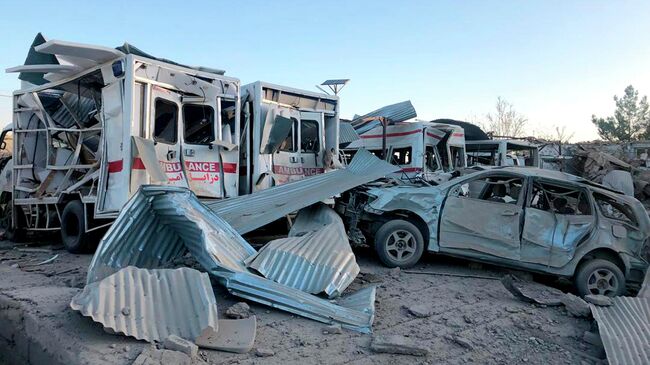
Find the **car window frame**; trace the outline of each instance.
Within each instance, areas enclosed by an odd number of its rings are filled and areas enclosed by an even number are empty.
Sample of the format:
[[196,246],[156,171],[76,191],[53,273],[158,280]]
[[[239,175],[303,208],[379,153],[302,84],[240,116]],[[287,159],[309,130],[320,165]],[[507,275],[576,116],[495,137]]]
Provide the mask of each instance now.
[[[502,203],[483,199],[468,197],[461,197],[463,198],[486,202],[497,203],[524,208],[524,203],[527,199],[528,195],[528,186],[530,178],[529,176],[512,172],[496,171],[489,171],[476,176],[472,176],[451,186],[448,191],[446,197],[449,198],[453,192],[464,184],[468,184],[473,181],[487,179],[493,177],[505,177],[518,178],[522,179],[522,190],[516,204]],[[484,191],[482,190],[480,195],[483,195]],[[459,195],[455,195],[456,197],[460,197]],[[484,190],[487,187],[483,187]]]
[[[546,184],[555,185],[569,189],[577,190],[584,194],[587,198],[589,202],[590,206],[591,214],[587,215],[581,214],[579,215],[575,214],[571,214],[574,216],[583,216],[587,217],[589,216],[594,217],[596,209],[597,209],[593,195],[593,191],[587,187],[576,184],[571,182],[534,176],[530,178],[528,190],[529,194],[527,195],[525,208],[538,209],[531,206],[533,197],[532,193],[535,182],[539,182],[541,184]],[[548,212],[551,212],[553,214],[559,214],[552,210]]]

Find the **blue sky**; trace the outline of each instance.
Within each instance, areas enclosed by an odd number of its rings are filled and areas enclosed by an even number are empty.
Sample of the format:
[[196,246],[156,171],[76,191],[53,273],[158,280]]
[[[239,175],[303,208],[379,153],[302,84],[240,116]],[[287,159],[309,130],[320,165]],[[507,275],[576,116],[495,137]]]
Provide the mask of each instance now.
[[[613,94],[622,94],[625,87],[631,83],[644,95],[650,93],[650,1],[450,1],[194,1],[58,1],[3,2],[0,8],[0,65],[3,69],[23,63],[30,41],[39,30],[48,38],[117,47],[127,41],[152,54],[189,64],[222,68],[245,83],[261,80],[315,91],[314,85],[330,78],[350,78],[351,82],[341,93],[343,118],[388,104],[411,99],[422,119],[444,118],[473,119],[493,110],[498,95],[505,98],[530,119],[528,131],[545,133],[564,125],[575,134],[574,140],[594,139],[598,136],[590,121],[591,114],[610,115],[614,109]],[[0,95],[6,95],[20,86],[16,75],[1,73],[0,78]],[[0,125],[11,119],[10,98],[0,96]]]

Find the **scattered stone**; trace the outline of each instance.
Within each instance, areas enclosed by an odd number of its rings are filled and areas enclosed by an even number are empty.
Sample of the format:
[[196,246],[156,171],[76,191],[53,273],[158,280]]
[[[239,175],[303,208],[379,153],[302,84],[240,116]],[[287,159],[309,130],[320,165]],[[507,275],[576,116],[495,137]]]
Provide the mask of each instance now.
[[258,357],[270,357],[275,355],[275,353],[273,350],[265,348],[256,348],[255,355]]
[[452,336],[451,338],[453,342],[454,342],[462,347],[466,349],[472,350],[473,348],[472,342],[467,339],[459,336]]
[[610,306],[614,303],[613,302],[612,298],[602,295],[595,295],[591,294],[585,296],[584,299],[588,302],[598,306]]
[[390,268],[389,272],[388,272],[391,277],[399,277],[401,273],[401,271],[400,267],[396,267],[391,269]]
[[13,268],[19,268],[19,264],[17,263],[12,264],[10,267]]
[[129,352],[131,348],[129,347],[131,346],[125,345],[122,349],[122,351],[126,353],[127,352]]
[[368,283],[379,283],[383,282],[383,279],[379,276],[373,273],[362,273],[361,276],[361,280],[362,280]]
[[371,350],[378,353],[388,353],[409,355],[418,356],[425,356],[429,354],[430,350],[426,346],[419,344],[404,336],[396,335],[391,335],[383,336],[374,336],[370,346]]
[[331,325],[324,327],[323,332],[323,334],[342,334],[343,332],[342,328],[341,328],[340,324],[335,324]]
[[114,349],[118,346],[117,345],[113,343],[114,344],[112,344],[108,346],[112,349]]
[[569,293],[566,293],[562,298],[562,302],[570,314],[576,317],[586,317],[590,316],[591,312],[589,304],[579,297]]
[[163,346],[165,349],[182,352],[187,355],[192,359],[196,358],[198,351],[198,346],[192,342],[175,335],[171,335],[163,341]]
[[134,361],[131,365],[190,365],[192,362],[191,358],[185,354],[181,352],[163,349],[157,349],[153,346],[144,349]]
[[407,309],[408,313],[415,317],[420,318],[425,318],[431,316],[431,309],[429,306],[422,304],[418,304],[407,307]]
[[125,316],[129,316],[131,312],[130,309],[131,308],[127,306],[127,307],[122,308],[121,313]]
[[518,308],[510,306],[506,306],[508,307],[505,307],[505,311],[511,313],[518,313],[520,310]]
[[517,298],[525,302],[534,303],[541,305],[558,306],[562,304],[563,292],[557,289],[533,282],[527,281],[523,281],[507,273],[501,280],[501,282],[507,290]]
[[229,307],[226,311],[226,317],[234,319],[243,319],[248,318],[253,315],[248,304],[244,302],[239,302]]

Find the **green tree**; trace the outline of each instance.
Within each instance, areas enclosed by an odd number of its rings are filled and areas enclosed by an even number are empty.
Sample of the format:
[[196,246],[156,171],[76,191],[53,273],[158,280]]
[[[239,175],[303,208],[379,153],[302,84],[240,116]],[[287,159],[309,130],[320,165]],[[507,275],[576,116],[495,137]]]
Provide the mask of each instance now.
[[639,100],[639,92],[631,85],[625,88],[625,95],[620,98],[614,95],[614,99],[616,106],[615,115],[604,118],[599,118],[592,114],[592,121],[597,128],[599,136],[607,141],[621,142],[642,139],[646,139],[650,137],[650,110],[646,95]]

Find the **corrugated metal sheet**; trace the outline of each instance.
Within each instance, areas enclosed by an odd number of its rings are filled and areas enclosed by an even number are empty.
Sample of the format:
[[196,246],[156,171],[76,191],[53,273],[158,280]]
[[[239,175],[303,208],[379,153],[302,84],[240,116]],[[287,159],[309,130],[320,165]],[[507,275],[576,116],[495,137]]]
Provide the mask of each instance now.
[[339,125],[339,144],[347,144],[360,139],[359,135],[352,125],[351,123],[341,122]]
[[341,298],[334,302],[300,291],[249,273],[222,273],[218,275],[231,294],[311,319],[330,324],[337,323],[346,328],[364,333],[370,333],[375,311],[375,304],[376,286],[371,286],[361,289],[354,293]]
[[355,187],[372,181],[399,170],[399,168],[379,159],[365,150],[358,150],[348,168],[333,171],[278,186],[248,195],[224,200],[205,203],[207,207],[216,213],[241,234],[246,233],[283,217],[302,208],[323,200]]
[[417,117],[417,113],[410,100],[406,101],[386,106],[385,106],[362,116],[355,116],[355,117],[351,124],[354,127],[358,134],[362,134],[380,125],[379,121],[364,122],[363,120],[370,117],[383,117],[394,123],[405,121]]
[[614,297],[612,306],[601,307],[590,304],[592,313],[598,324],[599,331],[610,365],[645,365],[650,364],[650,299],[627,297]]
[[[306,221],[311,217],[318,217],[322,216],[323,220],[333,219],[333,222],[315,227],[315,230],[306,230],[311,226],[303,226],[300,230],[300,236],[274,240],[265,245],[256,255],[248,259],[249,267],[262,274],[266,278],[302,291],[315,294],[326,293],[330,298],[338,296],[350,285],[360,270],[349,243],[343,222],[338,216],[331,217],[337,213],[328,207],[323,205],[315,209],[307,210],[304,217],[300,218],[304,211],[298,214],[298,221]],[[319,220],[315,218],[314,223],[318,224]]]
[[[169,264],[188,250],[208,273],[218,278],[234,294],[299,315],[329,323],[339,323],[344,327],[369,333],[374,317],[374,289],[352,294],[351,298],[341,299],[341,303],[353,303],[353,307],[346,307],[250,273],[243,262],[256,252],[229,224],[199,202],[196,196],[187,189],[167,186],[144,186],[127,204],[100,243],[88,272],[88,284],[113,274],[121,268],[130,265],[154,268]],[[293,194],[284,195],[284,200],[292,200]]]
[[116,332],[151,342],[163,340],[172,334],[192,341],[207,329],[218,331],[217,305],[208,275],[189,268],[149,270],[129,266],[102,280],[88,285],[72,299],[70,306],[76,310]]
[[[138,193],[131,198],[100,243],[89,267],[87,279],[88,284],[100,280],[126,266],[133,266],[152,269],[166,266],[186,253],[189,248],[194,257],[208,255],[202,262],[209,262],[213,256],[219,258],[219,266],[232,270],[246,270],[244,260],[257,252],[245,240],[226,223],[200,203],[194,194],[185,188],[166,186],[143,186]],[[209,242],[219,242],[219,245],[208,245]],[[189,247],[184,244],[192,241]]]

